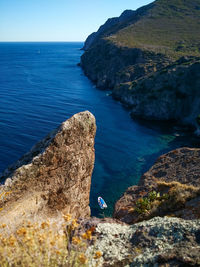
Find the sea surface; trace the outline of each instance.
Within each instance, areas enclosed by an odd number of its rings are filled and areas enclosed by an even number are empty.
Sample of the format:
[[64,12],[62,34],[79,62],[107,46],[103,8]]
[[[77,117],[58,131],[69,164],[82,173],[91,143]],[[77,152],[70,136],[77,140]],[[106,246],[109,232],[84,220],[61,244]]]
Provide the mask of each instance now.
[[[129,115],[129,111],[123,108],[121,104],[113,100],[108,91],[99,90],[85,77],[81,68],[77,66],[80,61],[82,43],[0,43],[0,172],[27,152],[32,146],[49,132],[75,113],[86,110],[90,111],[95,115],[97,123],[97,133],[95,143],[96,157],[94,170],[92,178],[91,199],[91,205],[92,215],[103,216],[112,214],[114,204],[127,187],[137,184],[142,173],[148,169],[159,155],[172,149],[182,146],[197,146],[197,141],[177,128],[170,128],[165,123],[165,126],[132,120]],[[102,196],[108,205],[108,209],[102,214],[97,202],[97,196]]]

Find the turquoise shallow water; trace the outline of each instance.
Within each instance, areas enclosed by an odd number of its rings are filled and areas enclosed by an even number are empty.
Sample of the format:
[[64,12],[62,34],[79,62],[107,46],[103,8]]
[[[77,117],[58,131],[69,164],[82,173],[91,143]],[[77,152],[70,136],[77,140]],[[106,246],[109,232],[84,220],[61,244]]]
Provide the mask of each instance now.
[[42,138],[51,130],[75,113],[85,110],[89,110],[95,115],[97,122],[97,133],[95,142],[96,156],[95,166],[92,179],[91,198],[92,215],[100,215],[97,199],[99,195],[103,197],[109,206],[104,215],[111,215],[114,203],[127,187],[137,183],[141,174],[149,168],[157,156],[174,148],[186,145],[190,146],[197,145],[196,140],[182,134],[178,131],[168,129],[160,125],[151,124],[132,120],[126,110],[109,96],[108,92],[98,90],[84,75],[81,68],[76,65],[80,60],[82,43],[0,43],[0,171],[16,160],[31,148],[33,144]]

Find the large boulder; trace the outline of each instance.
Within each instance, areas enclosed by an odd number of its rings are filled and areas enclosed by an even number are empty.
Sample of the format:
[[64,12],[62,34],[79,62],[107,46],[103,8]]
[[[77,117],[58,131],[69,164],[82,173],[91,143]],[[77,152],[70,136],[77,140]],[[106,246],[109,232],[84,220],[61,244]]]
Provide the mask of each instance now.
[[0,185],[0,210],[1,222],[11,222],[20,224],[22,219],[28,219],[40,217],[49,217],[56,216],[57,212],[70,213],[74,217],[86,217],[90,216],[89,200],[91,181],[91,177],[93,169],[95,156],[94,149],[94,140],[96,129],[95,118],[90,112],[87,111],[76,114],[66,121],[62,123],[60,127],[50,133],[42,140],[36,144],[33,148],[18,161],[4,171],[0,179],[5,181],[4,185]]

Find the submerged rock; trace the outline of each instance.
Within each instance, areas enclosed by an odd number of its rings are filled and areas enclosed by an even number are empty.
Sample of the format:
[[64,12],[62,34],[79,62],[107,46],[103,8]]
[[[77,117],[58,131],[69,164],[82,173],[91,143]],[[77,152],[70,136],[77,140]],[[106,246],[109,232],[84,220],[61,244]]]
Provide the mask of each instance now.
[[18,161],[5,170],[0,178],[1,180],[5,180],[5,184],[0,186],[0,208],[4,208],[0,212],[2,222],[11,220],[11,221],[20,223],[21,219],[40,216],[47,217],[55,216],[59,212],[71,213],[73,217],[86,217],[90,215],[89,200],[92,170],[93,171],[95,153],[94,152],[94,140],[96,129],[95,118],[90,112],[87,111],[76,114],[66,121],[62,123],[60,127],[53,131],[33,147],[30,152],[26,154]]

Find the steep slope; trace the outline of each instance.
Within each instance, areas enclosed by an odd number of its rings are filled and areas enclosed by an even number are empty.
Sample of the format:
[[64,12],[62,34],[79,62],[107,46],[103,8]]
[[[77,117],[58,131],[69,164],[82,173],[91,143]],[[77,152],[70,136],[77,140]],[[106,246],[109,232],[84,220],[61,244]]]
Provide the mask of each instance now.
[[100,27],[97,32],[95,32],[88,36],[88,37],[85,42],[83,49],[84,50],[85,50],[89,49],[94,42],[97,41],[98,38],[105,35],[105,32],[114,26],[116,26],[125,22],[128,18],[132,17],[135,12],[131,10],[125,10],[121,15],[120,17],[111,18],[107,20],[105,24],[101,26]]
[[124,46],[131,47],[139,47],[169,55],[173,57],[177,57],[180,55],[199,55],[200,35],[200,0],[194,0],[189,1],[183,0],[158,0],[153,4],[146,14],[141,16],[139,20],[120,30],[115,34],[108,37],[110,40],[114,40],[115,43]]
[[182,0],[158,0],[135,11],[127,10],[125,11],[117,18],[108,19],[106,23],[100,27],[98,31],[89,36],[90,45],[86,39],[85,45],[87,46],[86,50],[92,47],[101,39],[109,40],[118,46],[133,48],[145,48],[152,51],[165,53],[168,55],[176,56],[183,55],[186,53],[192,55],[199,55],[200,35],[200,0],[194,0],[190,1]]
[[[112,89],[118,88],[122,83],[133,82],[143,79],[148,80],[151,75],[155,73],[156,77],[163,69],[165,72],[166,67],[173,68],[175,62],[177,68],[179,64],[182,65],[183,61],[188,58],[191,60],[191,64],[195,64],[199,62],[200,52],[200,0],[194,0],[190,1],[182,0],[158,0],[133,12],[128,12],[128,16],[122,16],[109,20],[100,28],[98,32],[89,37],[85,44],[86,50],[81,59],[81,65],[85,73],[99,88]],[[156,104],[158,109],[154,112],[155,116],[149,115],[146,108],[134,110],[134,106],[132,106],[132,114],[150,119],[166,120],[170,119],[159,115],[161,110],[166,114],[173,113],[170,109],[170,105],[163,109],[163,105],[159,110],[159,97]],[[200,112],[199,103],[192,115],[190,113],[191,108],[189,106],[186,117],[191,118],[186,122],[195,125],[196,117]],[[188,90],[191,90],[193,99],[199,98],[199,94],[198,90],[192,90],[195,84],[199,84],[199,75],[196,82],[190,77],[191,81]],[[124,86],[117,92],[119,101],[123,99],[124,104],[130,104],[130,99],[124,96],[124,91],[127,97],[127,90],[123,91]],[[146,90],[149,91],[153,98],[157,98],[157,93],[152,86]],[[176,98],[172,100],[172,106],[178,102],[181,106],[183,104]],[[138,99],[138,106],[143,104],[144,100]],[[159,91],[166,90],[166,86],[160,86]],[[137,96],[138,91],[132,90],[131,94]],[[169,118],[179,120],[180,116],[173,116]],[[157,81],[160,79],[155,79],[154,84],[157,88]],[[180,58],[184,59],[181,62]]]

